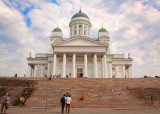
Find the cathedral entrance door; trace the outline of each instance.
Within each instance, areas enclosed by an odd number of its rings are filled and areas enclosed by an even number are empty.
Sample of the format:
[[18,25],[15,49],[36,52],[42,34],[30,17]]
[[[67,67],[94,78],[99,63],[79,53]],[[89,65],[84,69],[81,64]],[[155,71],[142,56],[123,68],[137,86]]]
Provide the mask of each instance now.
[[83,68],[77,68],[77,78],[83,78]]

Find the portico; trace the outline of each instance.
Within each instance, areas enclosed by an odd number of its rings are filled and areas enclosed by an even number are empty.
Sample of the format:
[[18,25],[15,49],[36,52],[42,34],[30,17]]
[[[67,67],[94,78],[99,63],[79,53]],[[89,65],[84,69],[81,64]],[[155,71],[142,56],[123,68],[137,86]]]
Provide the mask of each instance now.
[[[59,53],[58,52],[53,55],[57,55],[52,57],[54,57],[53,60],[53,71],[54,71],[53,75],[61,73],[63,78],[66,77],[67,74],[71,73],[71,77],[73,78],[77,78],[77,69],[82,69],[83,71],[83,77],[88,78],[96,78],[100,77],[96,75],[105,75],[106,78],[107,77],[109,76],[106,76],[105,72],[103,72],[102,73],[102,69],[99,69],[101,71],[99,74],[98,72],[98,66],[102,65],[105,70],[106,68],[106,63],[102,61],[97,61],[97,59],[98,57],[98,60],[102,60],[103,57],[104,59],[103,53],[94,53],[88,52],[82,53],[84,52],[75,53],[71,52]],[[91,72],[94,71],[93,73],[89,73],[89,75],[88,76],[88,71],[90,71],[91,69]],[[58,56],[58,60],[57,57],[57,56]],[[88,61],[89,59],[89,63]],[[58,66],[57,64],[58,62]],[[67,69],[67,73],[66,71]],[[58,70],[55,70],[56,69]]]

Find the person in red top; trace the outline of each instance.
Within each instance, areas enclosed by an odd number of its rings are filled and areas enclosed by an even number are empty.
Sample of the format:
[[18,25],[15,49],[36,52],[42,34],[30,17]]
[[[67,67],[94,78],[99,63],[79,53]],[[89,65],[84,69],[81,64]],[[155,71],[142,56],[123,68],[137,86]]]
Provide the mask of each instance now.
[[17,73],[15,73],[15,77],[17,77]]
[[80,100],[84,100],[84,96],[82,94],[82,98],[81,96]]
[[52,75],[47,79],[51,80],[52,76]]

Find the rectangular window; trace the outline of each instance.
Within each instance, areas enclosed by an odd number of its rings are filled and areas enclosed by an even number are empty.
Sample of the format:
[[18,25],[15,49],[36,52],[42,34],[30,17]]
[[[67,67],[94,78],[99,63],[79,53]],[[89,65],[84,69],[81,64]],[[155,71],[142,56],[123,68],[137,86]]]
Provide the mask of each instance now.
[[84,35],[86,35],[86,30],[84,30]]
[[74,30],[74,35],[77,35],[77,30]]
[[84,72],[83,71],[83,69],[81,68],[77,68],[77,72],[80,73]]

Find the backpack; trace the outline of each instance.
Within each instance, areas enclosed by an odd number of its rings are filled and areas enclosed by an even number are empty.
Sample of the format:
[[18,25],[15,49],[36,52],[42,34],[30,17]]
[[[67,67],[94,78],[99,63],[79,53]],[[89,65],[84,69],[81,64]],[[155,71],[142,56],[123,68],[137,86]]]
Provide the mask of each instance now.
[[22,97],[21,96],[20,101],[22,101]]
[[65,103],[65,98],[63,96],[61,99],[62,104],[63,103]]

